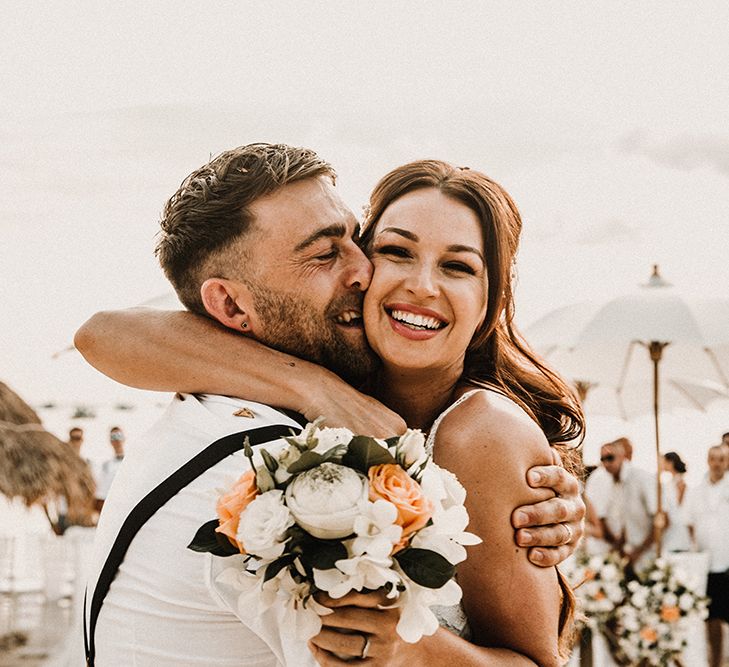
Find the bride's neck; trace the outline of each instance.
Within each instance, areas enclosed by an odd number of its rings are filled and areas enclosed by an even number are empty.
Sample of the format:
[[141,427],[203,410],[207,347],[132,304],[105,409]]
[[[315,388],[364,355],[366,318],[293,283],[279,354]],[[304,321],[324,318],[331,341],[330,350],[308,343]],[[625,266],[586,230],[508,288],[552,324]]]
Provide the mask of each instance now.
[[431,371],[410,371],[399,369],[383,368],[380,373],[376,394],[379,400],[402,417],[410,428],[418,428],[427,432],[436,418],[451,402],[454,390],[461,373],[456,370],[444,373],[435,373]]

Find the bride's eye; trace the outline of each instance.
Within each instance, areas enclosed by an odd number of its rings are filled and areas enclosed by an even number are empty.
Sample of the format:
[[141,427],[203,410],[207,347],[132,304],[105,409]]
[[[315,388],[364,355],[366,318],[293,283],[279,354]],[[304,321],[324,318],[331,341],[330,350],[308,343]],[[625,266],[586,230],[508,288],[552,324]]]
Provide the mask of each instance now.
[[452,261],[446,263],[443,265],[447,270],[455,272],[464,273],[470,275],[475,275],[476,273],[475,269],[471,266],[462,262]]
[[400,246],[390,245],[385,245],[374,249],[375,254],[387,255],[395,257],[404,258],[409,258],[411,255],[409,251],[404,248]]

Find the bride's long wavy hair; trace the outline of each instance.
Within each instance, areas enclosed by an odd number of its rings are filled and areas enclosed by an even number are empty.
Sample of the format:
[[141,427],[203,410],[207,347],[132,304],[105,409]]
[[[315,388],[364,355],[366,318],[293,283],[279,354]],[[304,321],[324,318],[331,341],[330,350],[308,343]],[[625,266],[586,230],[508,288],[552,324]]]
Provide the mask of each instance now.
[[[576,451],[584,435],[584,417],[579,400],[572,388],[552,369],[532,351],[514,324],[514,304],[512,282],[522,223],[520,215],[512,199],[500,185],[478,171],[457,167],[438,160],[421,160],[396,168],[383,177],[373,190],[360,237],[365,248],[370,245],[377,223],[386,208],[403,195],[419,189],[434,188],[473,210],[481,223],[488,281],[488,304],[484,322],[474,334],[465,356],[462,383],[496,389],[517,403],[541,427],[550,445],[559,448],[565,466],[573,470],[578,468]],[[569,588],[559,576],[564,595],[560,619],[560,643],[563,650],[574,607],[574,599]]]

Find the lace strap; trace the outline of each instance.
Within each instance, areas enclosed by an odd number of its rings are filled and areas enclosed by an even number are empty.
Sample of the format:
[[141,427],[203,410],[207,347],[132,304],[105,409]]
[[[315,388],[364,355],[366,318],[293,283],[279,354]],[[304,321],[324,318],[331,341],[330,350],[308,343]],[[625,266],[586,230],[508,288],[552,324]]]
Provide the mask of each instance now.
[[450,412],[477,392],[486,391],[484,388],[476,388],[466,392],[462,395],[442,412],[433,423],[427,438],[425,446],[426,451],[429,455],[433,454],[435,439],[438,427],[442,421]]

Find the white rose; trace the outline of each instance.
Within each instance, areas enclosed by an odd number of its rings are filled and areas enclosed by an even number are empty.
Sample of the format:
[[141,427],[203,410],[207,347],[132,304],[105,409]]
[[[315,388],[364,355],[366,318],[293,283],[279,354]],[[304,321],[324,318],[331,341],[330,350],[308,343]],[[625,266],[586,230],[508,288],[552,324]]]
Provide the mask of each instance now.
[[283,492],[279,490],[274,490],[258,496],[249,504],[241,515],[236,538],[243,546],[246,552],[268,560],[277,558],[282,554],[285,546],[284,538],[287,530],[294,522],[290,512],[283,501]]
[[691,610],[694,606],[694,596],[687,592],[681,595],[679,599],[678,604],[681,610],[686,611]]
[[351,468],[328,462],[297,475],[286,489],[286,502],[296,522],[313,536],[323,539],[335,539],[345,537],[354,532],[354,521],[364,510],[368,501],[368,479]]

